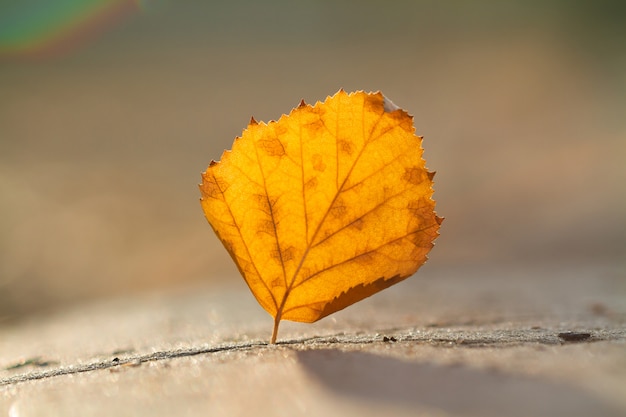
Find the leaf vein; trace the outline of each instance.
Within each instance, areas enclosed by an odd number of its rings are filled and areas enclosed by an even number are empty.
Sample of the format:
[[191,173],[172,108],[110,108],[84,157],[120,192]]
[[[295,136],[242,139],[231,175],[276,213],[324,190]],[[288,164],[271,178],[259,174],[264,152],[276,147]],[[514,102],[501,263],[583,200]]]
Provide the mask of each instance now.
[[[352,174],[354,168],[364,153],[369,144],[372,142],[370,130],[370,140],[364,143],[342,182],[341,186],[338,185],[339,179],[339,152],[338,148],[339,144],[337,133],[339,126],[339,118],[337,118],[336,130],[333,134],[329,129],[329,133],[335,137],[337,168],[336,173],[337,191],[318,224],[311,238],[311,242],[314,242],[317,235],[321,229],[322,224],[324,223],[338,197],[342,192],[343,188]],[[281,305],[279,314],[282,314],[282,308],[285,304],[287,295],[297,286],[295,281],[312,247],[311,244],[308,244],[293,275],[290,282],[288,283],[283,301]],[[384,113],[382,113],[374,125],[375,126],[382,120]],[[324,126],[328,129],[324,120],[320,118]],[[365,113],[365,106],[363,106],[362,112]],[[336,114],[340,114],[339,108]],[[383,135],[383,132],[379,137]]]
[[325,272],[345,264],[353,261],[358,258],[369,254],[378,252],[382,248],[386,246],[394,243],[398,241],[406,238],[414,234],[420,233],[431,228],[436,225],[430,225],[430,226],[412,231],[401,236],[390,240],[382,244],[377,247],[367,251],[358,254],[335,264],[333,264],[314,273],[305,278],[301,281],[295,284],[292,288],[292,290],[314,278]]
[[381,202],[365,212],[326,236],[324,238],[312,245],[313,248],[318,246],[333,236],[337,234],[346,229],[357,221],[362,219],[373,213],[382,207],[384,207],[389,201],[402,195],[411,189],[406,188],[401,190],[401,191],[390,196]]
[[232,224],[236,227],[249,259],[257,275],[265,288],[270,295],[275,307],[278,308],[278,304],[276,299],[274,295],[269,287],[266,283],[257,266],[252,256],[248,245],[245,240],[240,227],[237,222],[229,204],[226,201],[226,197],[222,189],[219,184],[214,175],[213,176],[217,188],[223,196],[223,200],[227,208],[232,220]]
[[285,287],[287,287],[285,266],[282,253],[280,242],[278,235],[276,219],[275,218],[273,205],[268,194],[266,178],[265,174],[263,170],[263,165],[259,156],[258,148],[255,143],[254,147],[257,158],[257,162],[263,181],[263,186],[271,220],[277,250],[279,258],[283,273],[283,278],[285,283]]

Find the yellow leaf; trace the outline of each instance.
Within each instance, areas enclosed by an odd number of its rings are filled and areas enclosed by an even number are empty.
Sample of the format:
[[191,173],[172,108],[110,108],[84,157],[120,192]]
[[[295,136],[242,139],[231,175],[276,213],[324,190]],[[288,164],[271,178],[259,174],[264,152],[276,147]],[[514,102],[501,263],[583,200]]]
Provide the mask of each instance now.
[[232,151],[224,151],[220,162],[213,161],[202,175],[201,204],[207,219],[236,264],[258,302],[275,318],[271,343],[275,342],[280,320],[314,322],[394,284],[413,274],[426,260],[442,220],[434,212],[432,173],[427,171],[422,156],[421,137],[415,136],[412,117],[389,101],[380,93],[357,92],[348,94],[342,90],[324,102],[311,106],[303,102],[288,115],[267,124],[252,120],[240,138],[235,139]]

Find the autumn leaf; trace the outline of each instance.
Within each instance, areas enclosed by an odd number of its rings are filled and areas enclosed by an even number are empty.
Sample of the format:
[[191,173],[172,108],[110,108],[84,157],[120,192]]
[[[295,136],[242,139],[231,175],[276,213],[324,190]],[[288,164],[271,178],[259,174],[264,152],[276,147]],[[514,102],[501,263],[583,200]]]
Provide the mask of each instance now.
[[434,212],[432,173],[426,170],[421,147],[422,138],[415,135],[412,117],[378,93],[357,92],[349,94],[342,91],[313,106],[302,103],[289,114],[266,124],[252,120],[240,138],[236,138],[231,151],[225,151],[219,162],[212,161],[201,177],[201,204],[207,219],[231,256],[260,305],[275,318],[271,343],[275,343],[280,320],[314,322],[409,277],[426,261],[442,220]]

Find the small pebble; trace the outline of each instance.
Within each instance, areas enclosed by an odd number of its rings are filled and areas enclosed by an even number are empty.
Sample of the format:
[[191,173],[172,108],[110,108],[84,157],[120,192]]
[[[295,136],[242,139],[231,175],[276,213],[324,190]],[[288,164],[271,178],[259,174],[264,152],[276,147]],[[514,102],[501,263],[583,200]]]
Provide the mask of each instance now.
[[591,337],[591,333],[585,332],[578,332],[569,331],[565,332],[558,333],[558,337],[567,342],[577,342],[584,341],[590,338]]

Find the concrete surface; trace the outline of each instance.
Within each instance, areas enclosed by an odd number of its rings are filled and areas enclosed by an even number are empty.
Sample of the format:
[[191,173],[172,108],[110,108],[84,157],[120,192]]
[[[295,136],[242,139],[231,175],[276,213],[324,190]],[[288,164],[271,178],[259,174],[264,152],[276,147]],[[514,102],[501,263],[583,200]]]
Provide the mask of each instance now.
[[0,329],[0,414],[12,417],[45,416],[222,416],[252,415],[371,416],[625,416],[626,412],[626,277],[623,266],[553,264],[539,267],[528,266],[423,268],[415,277],[313,325],[282,322],[278,345],[267,346],[273,320],[259,308],[239,277],[233,277],[231,286],[181,289],[178,293],[135,295],[84,306]]

